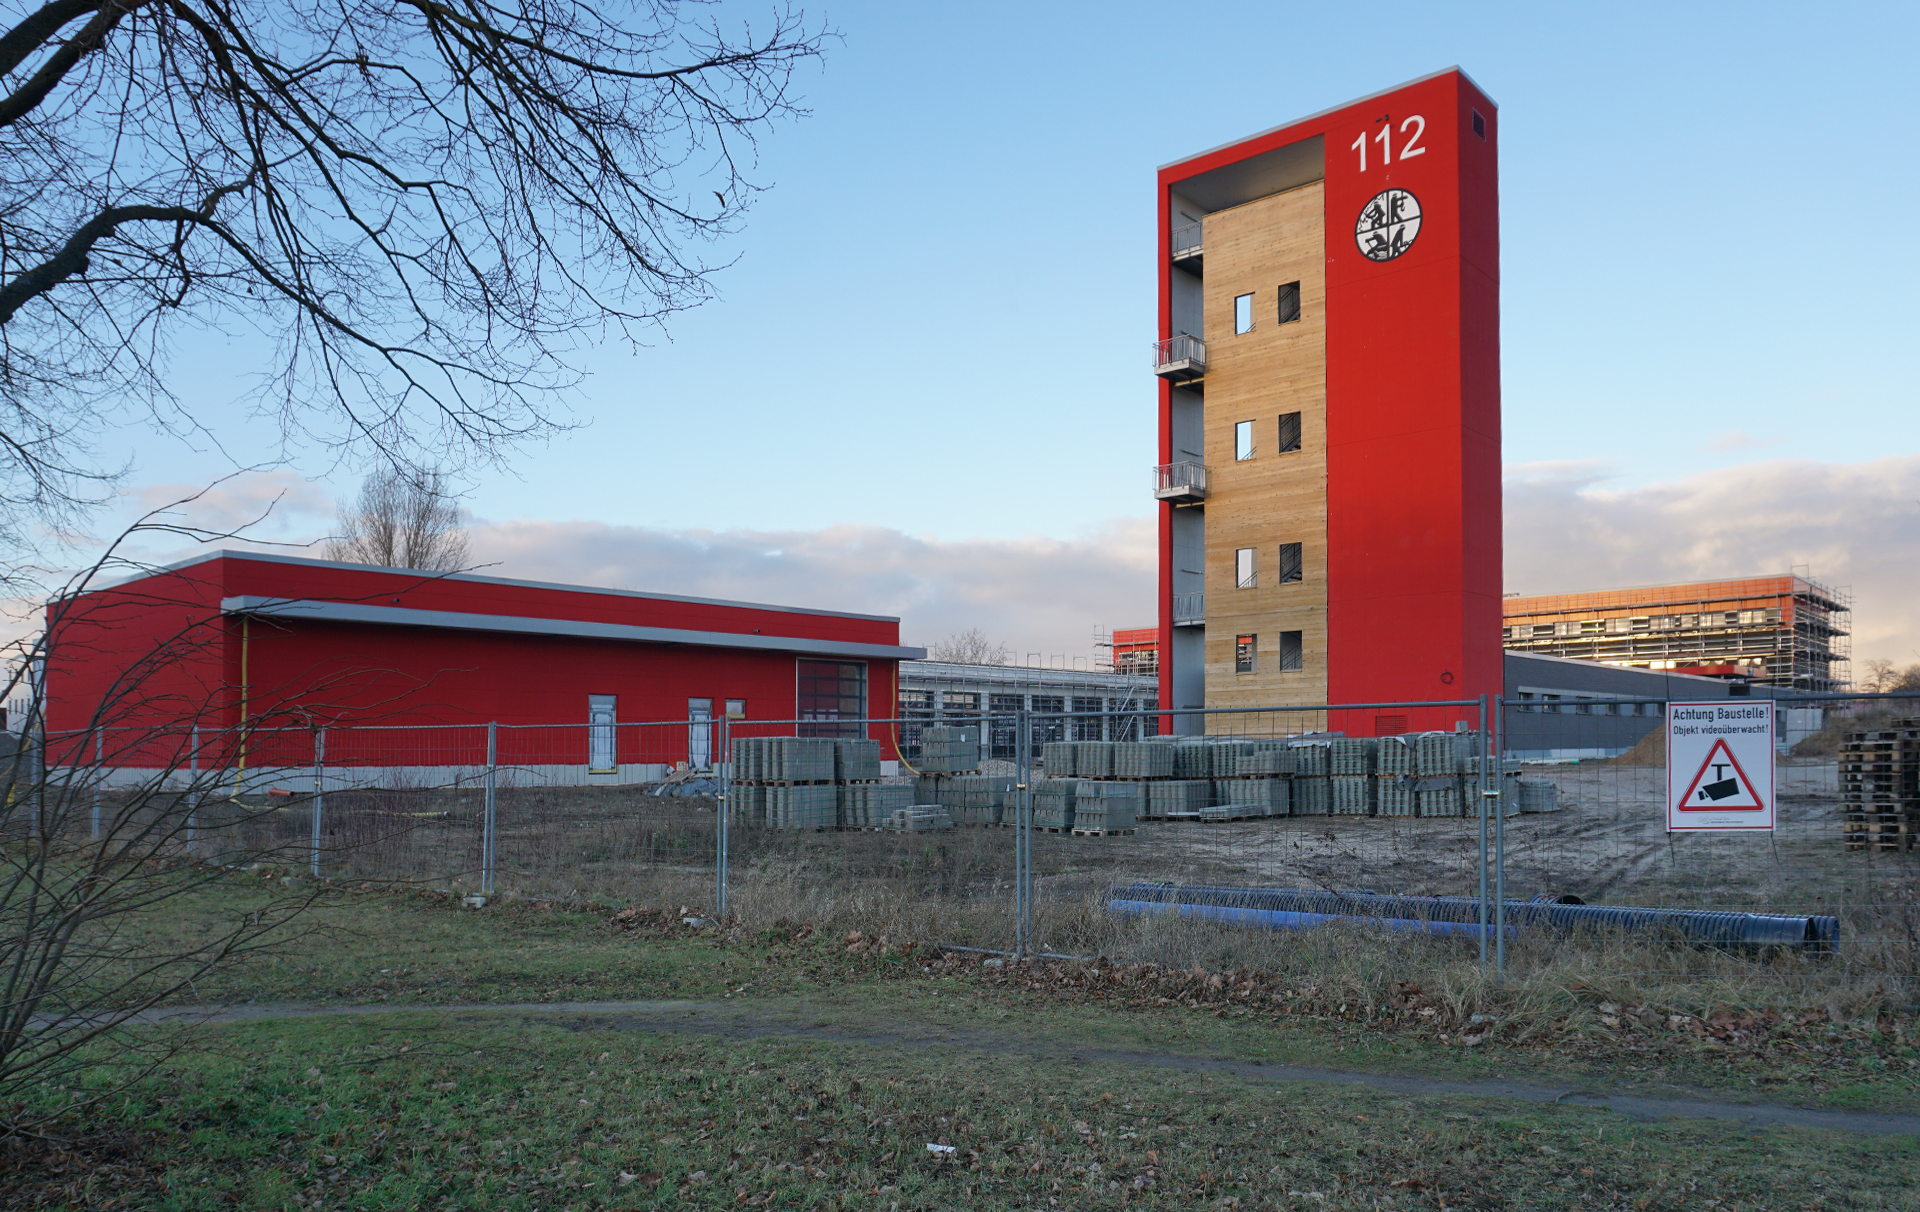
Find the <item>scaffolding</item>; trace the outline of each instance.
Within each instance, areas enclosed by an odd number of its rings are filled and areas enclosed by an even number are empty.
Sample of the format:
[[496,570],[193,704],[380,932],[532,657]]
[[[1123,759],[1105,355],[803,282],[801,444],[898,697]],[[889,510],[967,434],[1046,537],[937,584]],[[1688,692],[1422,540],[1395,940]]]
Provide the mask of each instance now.
[[1850,688],[1851,589],[1819,583],[1797,568],[1785,576],[1507,599],[1504,605],[1504,646],[1510,650],[1581,659],[1619,666],[1748,679],[1754,683],[1815,692],[1838,692]]

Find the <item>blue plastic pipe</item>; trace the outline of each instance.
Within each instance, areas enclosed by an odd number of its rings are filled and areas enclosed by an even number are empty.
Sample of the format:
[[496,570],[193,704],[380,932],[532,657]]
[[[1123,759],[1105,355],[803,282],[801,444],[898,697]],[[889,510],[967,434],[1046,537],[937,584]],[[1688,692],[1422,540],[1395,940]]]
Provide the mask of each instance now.
[[1272,930],[1316,928],[1339,922],[1367,924],[1393,931],[1476,937],[1484,930],[1490,937],[1495,928],[1472,923],[1384,918],[1362,918],[1357,916],[1284,911],[1228,906],[1114,899],[1109,902],[1109,911],[1120,916],[1177,916]]
[[[1506,929],[1533,928],[1567,933],[1582,929],[1673,934],[1699,944],[1722,947],[1784,947],[1831,953],[1839,948],[1839,923],[1836,917],[1585,905],[1573,897],[1542,897],[1530,901],[1506,900],[1503,905]],[[1393,896],[1361,891],[1135,884],[1110,890],[1111,905],[1141,903],[1220,908],[1299,916],[1300,921],[1271,928],[1303,928],[1335,919],[1409,923],[1401,928],[1436,934],[1480,935],[1478,898]],[[1211,914],[1186,914],[1218,920],[1243,920],[1251,926],[1262,918],[1231,919]]]

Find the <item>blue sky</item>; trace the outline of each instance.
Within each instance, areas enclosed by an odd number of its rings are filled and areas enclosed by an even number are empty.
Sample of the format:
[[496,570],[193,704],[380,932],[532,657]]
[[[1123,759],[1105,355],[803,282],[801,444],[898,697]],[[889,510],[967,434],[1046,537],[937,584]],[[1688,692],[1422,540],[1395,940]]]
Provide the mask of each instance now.
[[[1920,5],[1645,5],[1570,6],[1205,4],[1189,6],[839,3],[820,11],[845,37],[800,85],[814,114],[765,140],[757,179],[770,185],[740,236],[713,254],[740,260],[718,276],[721,298],[677,320],[650,349],[595,349],[574,412],[587,426],[471,481],[470,509],[481,520],[545,519],[664,529],[805,531],[857,523],[942,541],[1088,537],[1151,517],[1147,468],[1153,460],[1153,170],[1161,163],[1456,63],[1501,105],[1505,458],[1599,491],[1631,491],[1781,459],[1837,464],[1920,453],[1913,368],[1920,110]],[[137,452],[136,484],[201,480],[223,468],[211,455],[149,447]],[[206,369],[245,361],[204,349],[182,360],[181,390],[217,413],[239,385]],[[313,464],[321,488],[350,492],[358,471]]]

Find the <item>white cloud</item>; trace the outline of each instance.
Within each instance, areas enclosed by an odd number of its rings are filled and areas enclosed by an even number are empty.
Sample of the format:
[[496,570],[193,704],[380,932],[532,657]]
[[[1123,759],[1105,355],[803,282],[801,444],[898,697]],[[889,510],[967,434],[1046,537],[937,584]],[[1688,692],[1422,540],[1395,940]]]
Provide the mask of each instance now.
[[[1153,623],[1155,527],[1150,519],[1120,520],[1076,537],[946,541],[877,526],[840,526],[822,530],[669,531],[592,522],[525,519],[472,524],[475,559],[495,575],[900,616],[904,642],[926,645],[974,626],[1021,654],[1087,654],[1094,626],[1127,627]],[[1509,466],[1505,486],[1506,587],[1524,593],[1565,592],[1782,572],[1806,564],[1815,578],[1856,592],[1854,657],[1920,661],[1920,455],[1847,464],[1778,460],[1704,472],[1677,481],[1626,489],[1607,488],[1609,468],[1594,461],[1561,461]],[[272,509],[266,525],[247,533],[259,539],[310,540],[330,530],[335,502],[323,487],[288,473],[259,473],[225,482],[179,510],[183,522],[227,530]],[[161,485],[138,490],[134,502],[148,509],[188,496],[191,486]],[[154,538],[143,559],[183,559],[199,549]]]
[[1116,522],[1076,539],[934,540],[875,526],[840,526],[818,531],[665,531],[589,522],[516,521],[473,526],[474,558],[504,576],[901,616],[903,642],[926,645],[973,627],[1018,653],[1087,655],[1095,627],[1150,626],[1154,621],[1154,522],[1147,520]]
[[1529,594],[1579,591],[1785,572],[1805,564],[1816,579],[1855,591],[1854,661],[1881,655],[1904,663],[1920,659],[1920,455],[1905,455],[1847,464],[1780,459],[1699,473],[1678,481],[1624,490],[1605,489],[1601,469],[1588,463],[1510,467],[1505,486],[1506,583],[1508,590]]

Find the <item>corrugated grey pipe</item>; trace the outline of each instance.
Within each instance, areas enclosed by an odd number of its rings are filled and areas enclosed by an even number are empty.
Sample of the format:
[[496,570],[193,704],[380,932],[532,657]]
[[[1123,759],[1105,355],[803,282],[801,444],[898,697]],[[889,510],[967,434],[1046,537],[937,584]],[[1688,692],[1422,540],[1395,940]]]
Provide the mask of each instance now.
[[[1480,933],[1480,900],[1472,897],[1410,897],[1361,892],[1156,884],[1135,884],[1111,889],[1109,910],[1117,914],[1166,913],[1271,928],[1308,928],[1339,920],[1364,919],[1384,924],[1391,929],[1475,937]],[[1818,953],[1838,952],[1839,926],[1837,917],[1586,905],[1573,896],[1541,896],[1530,901],[1506,900],[1505,915],[1509,930],[1542,929],[1563,933],[1606,930],[1636,933],[1669,933],[1695,943],[1724,948],[1787,947]]]

